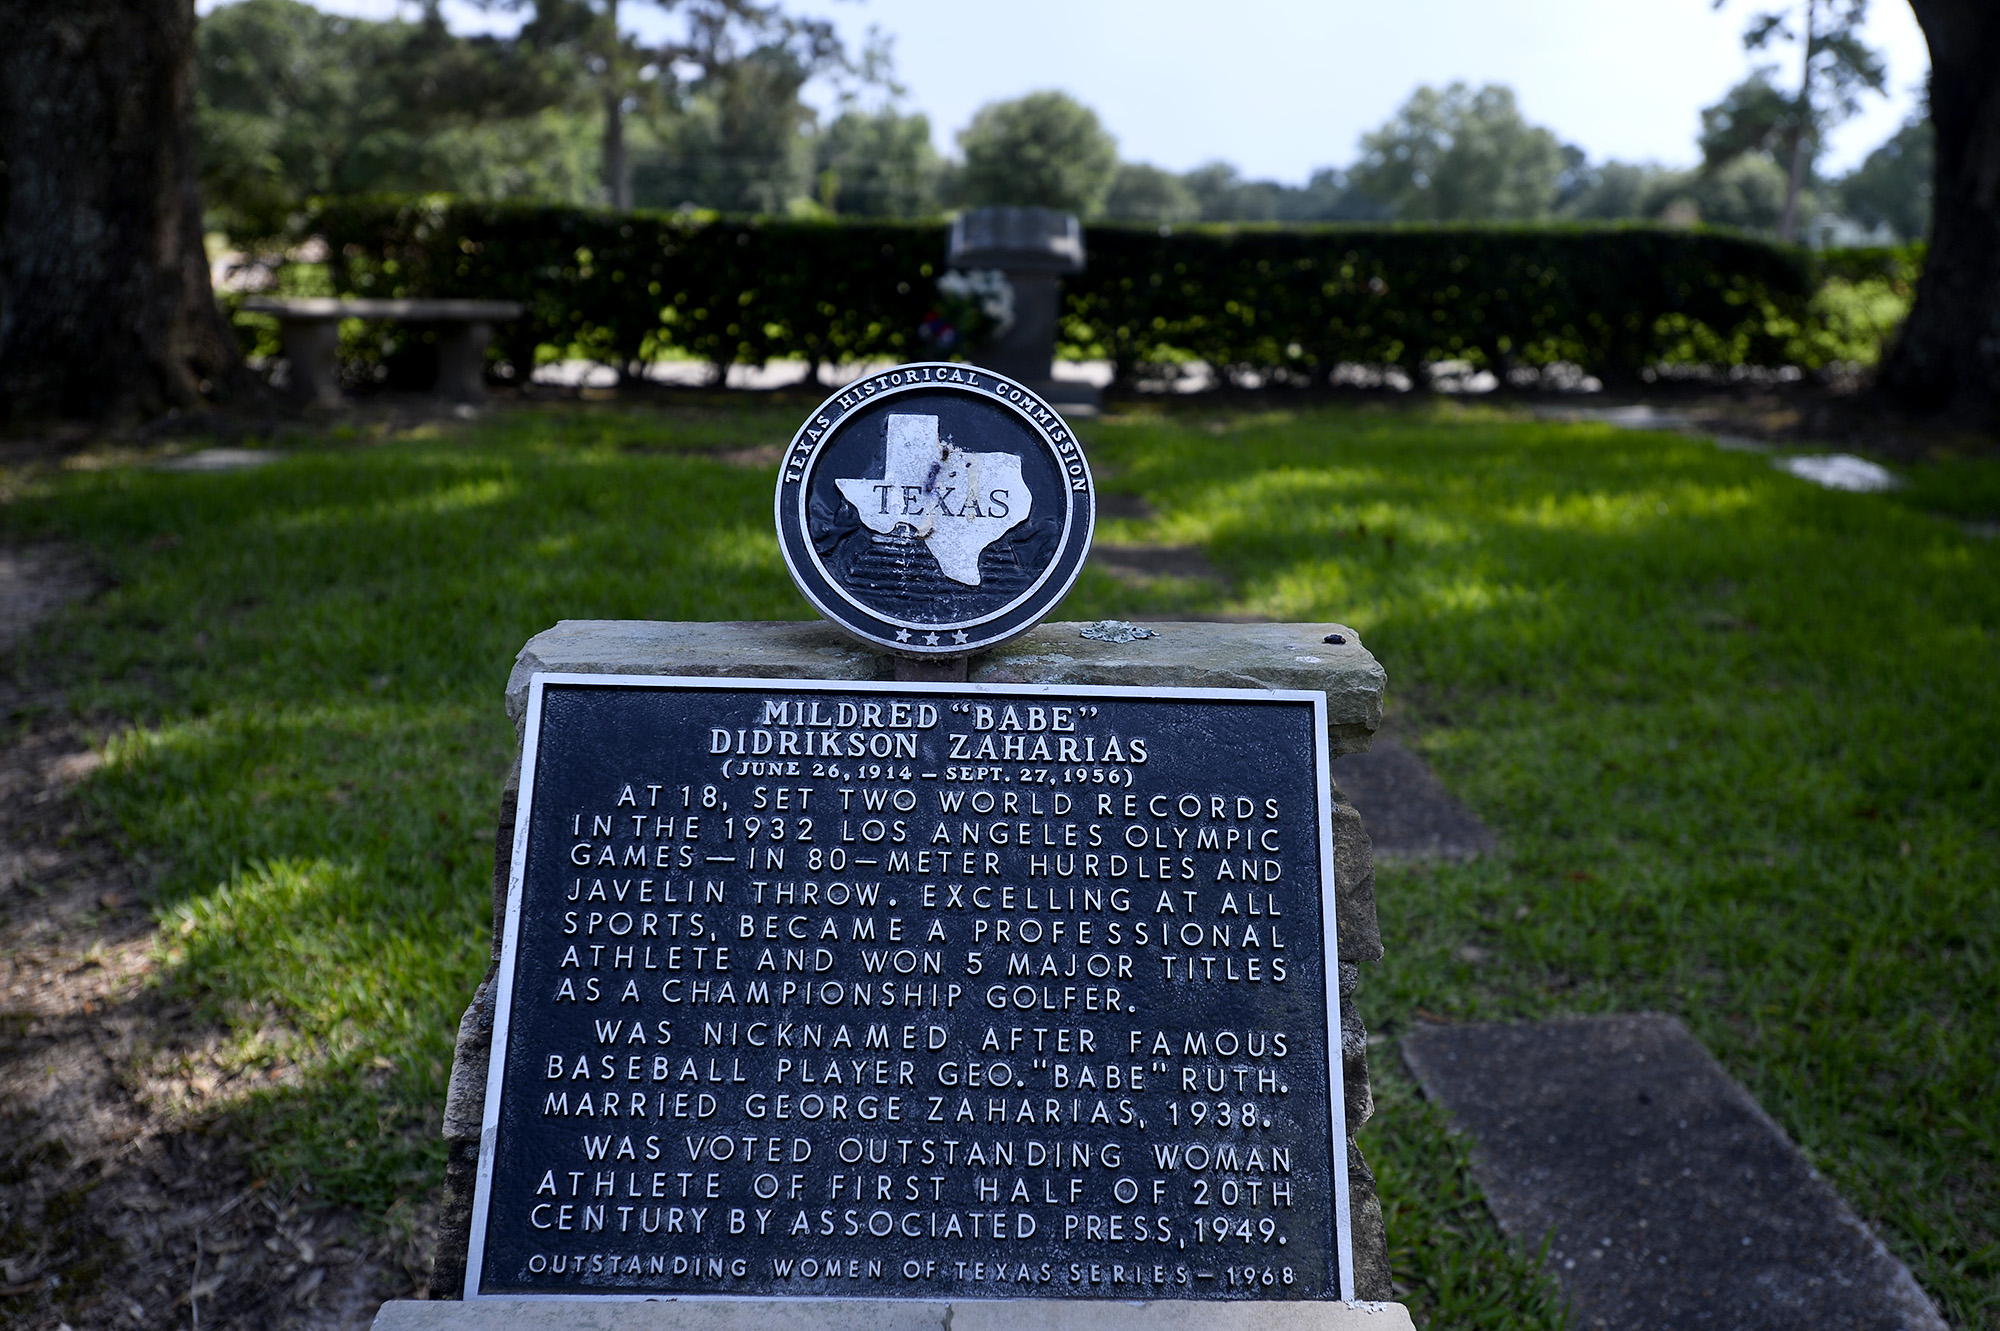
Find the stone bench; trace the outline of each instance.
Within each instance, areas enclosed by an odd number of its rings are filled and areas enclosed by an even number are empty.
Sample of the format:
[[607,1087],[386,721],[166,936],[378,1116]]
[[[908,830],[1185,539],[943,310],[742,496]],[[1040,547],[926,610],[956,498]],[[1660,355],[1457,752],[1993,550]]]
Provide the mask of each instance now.
[[290,365],[290,389],[296,397],[325,404],[337,403],[341,397],[336,370],[339,321],[346,319],[395,320],[439,325],[437,394],[450,400],[475,402],[484,398],[484,358],[494,324],[518,319],[525,307],[514,301],[458,299],[258,298],[245,301],[243,309],[279,318],[283,348]]

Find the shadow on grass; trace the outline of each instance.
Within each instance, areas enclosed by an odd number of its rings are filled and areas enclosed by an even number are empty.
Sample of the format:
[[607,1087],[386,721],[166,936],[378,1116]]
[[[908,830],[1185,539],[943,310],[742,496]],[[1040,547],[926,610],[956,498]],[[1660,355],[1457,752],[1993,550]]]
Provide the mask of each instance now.
[[513,654],[530,634],[564,617],[773,618],[804,613],[766,537],[771,476],[686,455],[632,456],[622,444],[659,433],[656,420],[618,415],[609,419],[503,420],[472,449],[456,434],[361,450],[315,447],[261,472],[189,477],[120,469],[67,477],[7,519],[85,545],[116,585],[45,639],[46,665],[71,678],[70,704],[108,722],[134,722],[106,738],[106,763],[83,792],[101,821],[156,867],[161,986],[230,1033],[204,1073],[222,1085],[198,1112],[246,1141],[258,1166],[276,1176],[310,1175],[321,1196],[379,1214],[397,1198],[433,1186],[443,1163],[436,1130],[457,1019],[486,964],[493,820],[513,741],[499,699]]
[[[1238,607],[1282,619],[1343,618],[1389,667],[1392,697],[1418,725],[1428,757],[1503,838],[1504,854],[1471,865],[1385,870],[1378,884],[1388,959],[1361,992],[1370,1023],[1396,1032],[1418,1008],[1450,1018],[1530,1018],[1566,1011],[1658,1009],[1680,1013],[1881,1232],[1956,1322],[1992,1320],[2000,1269],[2000,1128],[1967,1110],[2000,1086],[2000,858],[2000,670],[2000,550],[1885,497],[1823,492],[1746,458],[1678,437],[1525,425],[1448,411],[1430,419],[1354,413],[1244,422],[1219,433],[1156,420],[1098,429],[1092,442],[1159,511],[1161,538],[1204,545],[1240,588]],[[1384,1199],[1400,1205],[1390,1158]]]

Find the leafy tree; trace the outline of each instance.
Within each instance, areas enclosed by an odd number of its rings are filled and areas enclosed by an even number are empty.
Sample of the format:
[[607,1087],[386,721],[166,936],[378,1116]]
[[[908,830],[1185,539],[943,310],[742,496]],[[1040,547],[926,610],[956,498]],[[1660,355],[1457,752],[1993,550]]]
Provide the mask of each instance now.
[[[646,0],[656,8],[680,20],[680,34],[659,43],[645,43],[621,24],[621,0],[492,0],[503,7],[534,10],[520,37],[524,45],[576,71],[589,100],[601,111],[603,178],[613,208],[627,210],[633,203],[632,159],[627,144],[627,119],[639,112],[661,121],[689,108],[700,92],[707,105],[693,109],[716,118],[713,130],[692,129],[688,141],[713,164],[750,140],[770,141],[766,131],[774,120],[797,119],[795,84],[787,106],[758,108],[744,99],[774,96],[796,69],[800,84],[815,74],[853,69],[830,22],[786,15],[777,0]],[[743,187],[751,198],[762,199],[770,192],[766,183]],[[680,71],[693,69],[695,88],[681,86]],[[732,72],[731,66],[748,59],[754,67]],[[792,162],[791,145],[785,145],[784,162]]]
[[1365,196],[1355,185],[1349,173],[1329,168],[1323,168],[1314,172],[1304,187],[1288,189],[1280,201],[1280,218],[1292,221],[1383,221],[1390,215],[1385,207]]
[[1124,163],[1119,165],[1103,205],[1104,217],[1116,221],[1160,223],[1188,222],[1200,218],[1201,210],[1194,193],[1180,176],[1149,164]]
[[1203,199],[1204,220],[1255,222],[1306,220],[1291,198],[1300,191],[1276,181],[1241,178],[1231,166],[1225,179],[1211,172],[1206,181]]
[[1731,159],[1714,168],[1705,167],[1661,178],[1643,204],[1643,216],[1662,216],[1769,233],[1780,227],[1787,205],[1796,206],[1799,196],[1788,196],[1788,179],[1785,170],[1767,156],[1752,154]]
[[1383,220],[1390,215],[1389,207],[1361,195],[1343,171],[1324,167],[1313,174],[1304,188],[1272,181],[1246,180],[1227,162],[1212,162],[1196,169],[1181,178],[1195,197],[1202,220],[1310,222],[1340,220]]
[[1579,220],[1610,220],[1653,216],[1664,205],[1661,196],[1667,187],[1680,184],[1684,177],[1653,164],[1634,164],[1614,160],[1579,173],[1578,187],[1558,209],[1562,216]]
[[1267,220],[1256,215],[1255,205],[1243,195],[1247,183],[1235,166],[1223,161],[1213,161],[1198,167],[1182,176],[1182,181],[1192,195],[1202,221]]
[[982,107],[957,138],[965,160],[956,180],[960,200],[969,205],[1044,206],[1088,217],[1097,215],[1110,189],[1117,169],[1116,144],[1093,111],[1060,91],[1045,91]]
[[1386,125],[1362,138],[1362,157],[1348,176],[1358,193],[1392,209],[1395,216],[1414,220],[1527,219],[1548,216],[1556,205],[1567,175],[1581,162],[1581,153],[1568,152],[1551,131],[1527,123],[1510,88],[1492,84],[1475,91],[1459,81],[1442,90],[1421,86]]
[[902,115],[890,107],[874,112],[847,109],[819,134],[813,146],[816,194],[820,204],[840,215],[907,218],[928,215],[937,209],[938,161],[931,143],[930,121],[922,114]]
[[684,85],[676,109],[655,119],[658,146],[633,153],[632,198],[648,206],[675,207],[688,202],[723,210],[775,214],[807,196],[812,167],[811,146],[803,134],[813,115],[799,100],[799,91],[810,74],[795,53],[782,46],[766,46],[716,64],[697,81]]
[[535,197],[582,203],[594,192],[585,130],[560,109],[567,93],[563,76],[514,42],[454,36],[432,12],[421,23],[371,22],[332,15],[293,0],[244,0],[215,10],[196,27],[196,112],[205,200],[217,222],[238,236],[273,235],[314,195],[386,191],[447,191],[479,197]]
[[1906,241],[1920,240],[1929,232],[1936,156],[1935,135],[1927,113],[1915,114],[1892,136],[1838,183],[1837,190],[1843,211],[1868,227],[1886,224]]
[[1277,201],[1279,219],[1287,221],[1385,221],[1392,215],[1384,205],[1366,196],[1355,184],[1349,172],[1323,167],[1313,173],[1304,187],[1288,187]]
[[1796,107],[1794,99],[1774,85],[1775,65],[1765,65],[1727,91],[1720,102],[1701,111],[1701,128],[1697,141],[1705,166],[1716,169],[1747,154],[1761,154],[1775,161],[1783,157],[1789,145]]
[[1559,216],[1585,221],[1649,218],[1690,225],[1700,223],[1767,232],[1774,230],[1783,214],[1786,173],[1765,155],[1746,155],[1728,160],[1714,169],[1670,170],[1654,164],[1636,164],[1613,161],[1578,172],[1578,188],[1557,209]]
[[[1793,0],[1780,9],[1754,13],[1742,39],[1747,50],[1763,50],[1782,43],[1796,43],[1800,60],[1800,83],[1789,102],[1770,85],[1771,69],[1762,70],[1735,90],[1716,111],[1723,111],[1718,132],[1711,141],[1709,113],[1704,113],[1704,159],[1713,166],[1730,156],[1756,151],[1771,152],[1786,170],[1787,186],[1777,233],[1786,243],[1796,240],[1802,195],[1827,130],[1857,111],[1862,91],[1884,91],[1885,69],[1880,54],[1859,38],[1869,0]],[[1718,9],[1726,0],[1713,0]]]

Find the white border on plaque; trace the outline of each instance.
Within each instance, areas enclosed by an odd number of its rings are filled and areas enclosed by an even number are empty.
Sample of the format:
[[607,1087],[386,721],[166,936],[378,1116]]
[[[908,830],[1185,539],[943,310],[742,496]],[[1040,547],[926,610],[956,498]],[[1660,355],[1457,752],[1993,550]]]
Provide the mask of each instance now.
[[[1313,706],[1316,798],[1320,861],[1329,1089],[1330,1163],[1334,1192],[1335,1253],[1341,1301],[1355,1301],[1344,1084],[1344,1051],[1339,1003],[1337,912],[1325,692],[1321,691],[1109,686],[888,682],[536,672],[531,677],[524,727],[520,778],[486,1088],[463,1296],[465,1300],[547,1300],[617,1302],[858,1298],[937,1302],[940,1296],[871,1294],[852,1296],[610,1291],[484,1294],[480,1289],[513,995],[544,690],[549,684],[651,689],[738,691],[765,688],[796,692],[889,693],[969,696],[1218,700],[1238,703],[1307,701]],[[1200,1306],[1237,1300],[1171,1300]],[[949,1301],[1016,1301],[951,1297]],[[1095,1297],[1072,1300],[1084,1304],[1107,1300]],[[1040,1294],[1023,1297],[1040,1300],[1063,1297]]]

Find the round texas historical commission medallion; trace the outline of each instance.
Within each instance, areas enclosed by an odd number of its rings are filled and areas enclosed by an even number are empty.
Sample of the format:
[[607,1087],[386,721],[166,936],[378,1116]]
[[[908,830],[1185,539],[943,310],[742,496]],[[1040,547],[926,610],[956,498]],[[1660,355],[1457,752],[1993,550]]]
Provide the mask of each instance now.
[[1094,486],[1080,446],[1060,415],[1030,389],[985,369],[959,364],[911,364],[874,374],[839,391],[820,406],[792,440],[781,467],[775,507],[780,545],[793,577],[808,599],[828,618],[864,640],[899,653],[920,656],[962,655],[992,647],[1032,628],[1069,590],[1088,552],[1094,524]]

